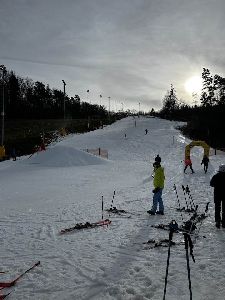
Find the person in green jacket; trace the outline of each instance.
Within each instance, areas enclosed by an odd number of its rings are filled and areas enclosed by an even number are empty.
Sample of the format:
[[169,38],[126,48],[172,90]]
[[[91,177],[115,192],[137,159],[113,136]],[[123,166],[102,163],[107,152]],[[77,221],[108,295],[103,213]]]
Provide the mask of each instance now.
[[[164,215],[164,207],[162,197],[162,193],[164,186],[165,177],[164,173],[164,169],[160,164],[159,162],[154,162],[153,167],[154,165],[154,178],[153,183],[154,187],[153,192],[153,202],[152,209],[148,211],[147,212],[152,215],[159,214]],[[159,204],[159,209],[157,212],[157,207]]]

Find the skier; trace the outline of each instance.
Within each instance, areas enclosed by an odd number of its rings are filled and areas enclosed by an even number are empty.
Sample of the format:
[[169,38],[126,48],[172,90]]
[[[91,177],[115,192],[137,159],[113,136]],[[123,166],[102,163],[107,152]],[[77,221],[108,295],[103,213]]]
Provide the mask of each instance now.
[[13,159],[13,161],[16,161],[16,151],[14,146],[11,151],[11,156]]
[[161,158],[158,153],[157,156],[155,158],[155,162],[156,162],[160,164],[161,162]]
[[45,151],[46,149],[44,142],[42,142],[39,148],[39,151]]
[[201,165],[203,164],[204,166],[204,172],[207,173],[208,167],[209,159],[207,155],[204,155],[202,160]]
[[194,171],[192,167],[192,162],[190,158],[190,156],[189,156],[185,159],[185,163],[184,174],[186,170],[188,166],[189,166],[192,172],[193,175]]
[[[164,187],[164,179],[165,181],[164,169],[160,164],[159,162],[156,162],[153,164],[154,168],[154,178],[153,182],[154,188],[152,192],[153,192],[153,202],[152,209],[148,211],[147,212],[152,215],[159,214],[164,215],[164,207],[162,197],[162,191]],[[157,211],[157,206],[159,203],[159,211]]]
[[[219,228],[221,223],[223,228],[225,227],[225,190],[224,186],[225,180],[225,165],[223,164],[219,166],[219,171],[211,178],[210,185],[212,187],[214,187],[214,193],[215,213],[215,217],[216,227]],[[222,221],[221,218],[221,201],[222,203]]]
[[145,135],[147,135],[148,131],[148,129],[145,129]]

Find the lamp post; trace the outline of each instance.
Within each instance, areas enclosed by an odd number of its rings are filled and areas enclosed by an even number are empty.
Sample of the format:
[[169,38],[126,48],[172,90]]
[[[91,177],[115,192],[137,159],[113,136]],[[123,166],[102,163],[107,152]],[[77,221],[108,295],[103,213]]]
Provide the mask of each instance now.
[[[89,88],[87,91],[87,103],[89,103]],[[91,105],[91,100],[90,103]]]
[[63,93],[64,97],[63,101],[64,99],[63,106],[63,116],[65,121],[65,88],[66,84],[64,80],[62,80],[63,84]]
[[0,70],[2,73],[2,113],[1,111],[2,119],[2,129],[1,142],[1,146],[4,146],[4,119],[5,115],[4,100],[4,78],[6,74],[6,67],[4,65],[0,65]]
[[110,116],[110,101],[111,97],[108,97],[109,101],[109,107],[108,112]]

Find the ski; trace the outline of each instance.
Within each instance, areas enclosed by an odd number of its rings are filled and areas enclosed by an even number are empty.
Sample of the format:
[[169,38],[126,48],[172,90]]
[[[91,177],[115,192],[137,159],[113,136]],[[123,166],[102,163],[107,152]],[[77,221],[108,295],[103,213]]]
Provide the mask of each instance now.
[[110,214],[113,214],[123,218],[131,218],[131,213],[125,210],[119,209],[118,209],[115,207],[112,208],[111,206],[110,209],[106,209],[106,210],[109,214],[110,217]]
[[11,292],[7,294],[0,295],[0,300],[3,300],[4,299],[11,294]]
[[97,222],[92,223],[88,222],[84,223],[77,223],[75,226],[63,229],[60,232],[60,234],[62,234],[77,230],[86,229],[94,228],[96,227],[103,226],[111,224],[111,221],[108,219],[104,219],[106,220],[102,220]]
[[36,263],[30,268],[24,272],[15,279],[13,281],[7,282],[0,282],[0,287],[4,288],[8,288],[14,286],[21,277],[22,277],[27,273],[37,266],[40,265],[40,261],[39,261]]
[[[146,250],[151,249],[159,247],[168,247],[170,242],[168,239],[164,239],[156,241],[157,240],[151,239],[149,240],[148,241],[143,243],[143,244],[148,245],[143,249]],[[175,245],[177,244],[173,241],[171,241],[171,245]]]
[[129,213],[127,211],[120,209],[118,209],[115,207],[108,209],[105,210],[110,213],[120,214],[124,214]]

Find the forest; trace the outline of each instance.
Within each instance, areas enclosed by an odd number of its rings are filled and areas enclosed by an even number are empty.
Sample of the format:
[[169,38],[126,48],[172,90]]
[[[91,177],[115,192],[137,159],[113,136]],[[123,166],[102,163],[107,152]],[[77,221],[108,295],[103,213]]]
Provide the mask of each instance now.
[[[65,92],[54,88],[53,89],[41,82],[19,76],[14,71],[5,69],[1,69],[0,86],[0,99],[4,99],[0,104],[0,110],[4,119],[4,136],[1,140],[9,154],[12,148],[16,148],[19,155],[32,153],[37,145],[43,142],[47,143],[51,142],[56,132],[63,128],[69,133],[76,133],[94,130],[121,118],[132,114],[131,111],[109,112],[104,106],[90,103],[81,100],[79,95],[75,94],[73,97],[69,97]],[[225,79],[219,75],[212,75],[209,69],[203,67],[202,76],[203,86],[199,104],[192,105],[179,101],[173,84],[162,100],[162,107],[158,112],[149,107],[149,114],[155,116],[171,120],[183,121],[187,124],[179,128],[183,134],[192,139],[198,139],[206,141],[210,146],[219,149],[225,149],[225,141],[223,135],[225,128],[224,116],[225,114]]]
[[162,108],[156,115],[162,118],[188,122],[183,126],[180,129],[184,134],[194,140],[203,140],[208,143],[211,147],[223,150],[225,147],[225,138],[224,140],[225,124],[224,120],[225,112],[225,79],[219,75],[212,75],[209,69],[203,67],[202,76],[203,87],[200,97],[200,104],[189,105],[184,103],[180,103],[176,94],[175,88],[171,84],[171,88],[167,93],[163,99]]

